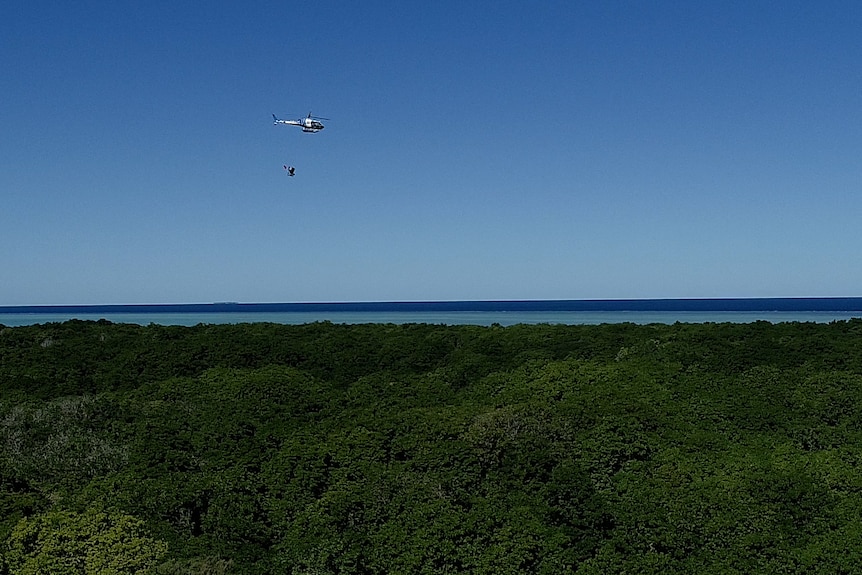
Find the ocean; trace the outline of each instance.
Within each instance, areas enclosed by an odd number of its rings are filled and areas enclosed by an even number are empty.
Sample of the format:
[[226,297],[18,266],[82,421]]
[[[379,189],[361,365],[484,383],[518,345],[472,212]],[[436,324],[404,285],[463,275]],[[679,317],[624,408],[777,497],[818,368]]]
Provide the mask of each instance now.
[[68,321],[73,319],[98,321],[102,319],[116,323],[171,325],[226,324],[264,322],[287,324],[301,324],[325,321],[342,324],[370,323],[471,325],[560,324],[583,325],[611,323],[693,323],[808,322],[825,323],[862,317],[862,297],[842,298],[744,298],[585,300],[519,300],[419,302],[245,303],[227,302],[204,304],[65,305],[61,306],[0,306],[0,324],[9,327]]

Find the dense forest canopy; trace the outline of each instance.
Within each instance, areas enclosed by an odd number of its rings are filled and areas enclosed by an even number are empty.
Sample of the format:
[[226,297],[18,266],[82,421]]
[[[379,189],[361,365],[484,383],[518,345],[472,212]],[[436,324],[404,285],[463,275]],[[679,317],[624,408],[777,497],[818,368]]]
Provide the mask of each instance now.
[[326,322],[295,326],[263,323],[180,327],[76,321],[0,329],[0,573],[304,574],[525,573],[594,575],[612,573],[858,573],[862,565],[862,322],[563,326],[338,325]]

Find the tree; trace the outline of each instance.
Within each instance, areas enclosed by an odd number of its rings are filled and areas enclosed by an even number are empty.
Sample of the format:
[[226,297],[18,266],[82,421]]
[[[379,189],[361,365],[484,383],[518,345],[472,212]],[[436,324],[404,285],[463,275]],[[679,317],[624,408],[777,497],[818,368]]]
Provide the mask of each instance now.
[[6,547],[6,559],[10,572],[19,575],[40,575],[49,573],[53,575],[119,575],[144,573],[156,565],[160,558],[167,554],[167,543],[148,537],[145,533],[143,521],[118,512],[90,509],[82,513],[62,510],[52,511],[30,518],[20,520],[9,537]]

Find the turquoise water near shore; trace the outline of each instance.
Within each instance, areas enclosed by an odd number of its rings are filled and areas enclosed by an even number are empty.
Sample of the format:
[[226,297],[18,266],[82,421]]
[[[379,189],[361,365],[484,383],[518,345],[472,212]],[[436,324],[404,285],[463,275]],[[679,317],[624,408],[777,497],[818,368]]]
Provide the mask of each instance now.
[[342,324],[379,323],[405,324],[415,323],[488,326],[494,324],[506,326],[520,324],[545,324],[593,325],[607,323],[633,323],[638,324],[661,323],[747,323],[766,320],[771,323],[794,322],[807,322],[824,323],[862,317],[862,312],[858,311],[595,311],[347,311],[320,310],[316,311],[194,312],[120,312],[112,311],[93,313],[69,311],[64,312],[12,313],[0,312],[0,324],[10,327],[68,321],[72,319],[97,321],[102,319],[115,323],[171,325],[190,326],[201,324],[226,324],[267,322],[293,325],[325,321]]

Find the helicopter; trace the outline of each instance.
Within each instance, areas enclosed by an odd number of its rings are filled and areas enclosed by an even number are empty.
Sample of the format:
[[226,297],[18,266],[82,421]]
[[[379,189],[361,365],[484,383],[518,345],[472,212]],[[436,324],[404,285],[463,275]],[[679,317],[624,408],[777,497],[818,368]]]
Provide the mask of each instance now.
[[294,120],[286,120],[277,118],[273,113],[274,125],[282,124],[289,125],[300,126],[303,132],[314,133],[324,129],[324,125],[319,120],[328,120],[328,118],[313,116],[310,111],[307,117]]

